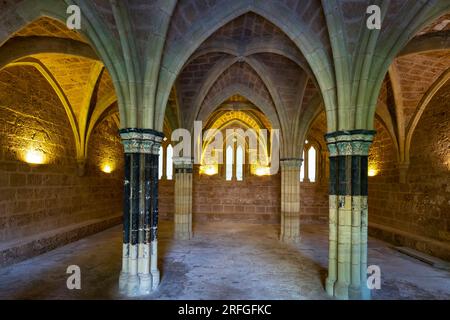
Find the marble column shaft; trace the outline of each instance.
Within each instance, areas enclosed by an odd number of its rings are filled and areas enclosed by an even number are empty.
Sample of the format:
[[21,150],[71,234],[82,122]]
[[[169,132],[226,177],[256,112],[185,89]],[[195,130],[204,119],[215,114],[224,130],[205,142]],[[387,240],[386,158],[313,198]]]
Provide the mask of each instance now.
[[119,288],[122,293],[131,296],[135,296],[149,293],[159,285],[159,271],[157,267],[157,237],[158,215],[158,184],[159,148],[163,137],[162,133],[148,129],[121,129],[120,133],[124,147],[125,156],[124,181],[123,239],[122,269],[119,281]]
[[340,131],[325,135],[330,153],[329,215],[329,261],[328,276],[326,282],[326,290],[329,295],[342,299],[370,299],[370,292],[367,287],[367,242],[368,208],[367,204],[368,188],[368,154],[375,132],[367,130],[355,130],[351,131]]

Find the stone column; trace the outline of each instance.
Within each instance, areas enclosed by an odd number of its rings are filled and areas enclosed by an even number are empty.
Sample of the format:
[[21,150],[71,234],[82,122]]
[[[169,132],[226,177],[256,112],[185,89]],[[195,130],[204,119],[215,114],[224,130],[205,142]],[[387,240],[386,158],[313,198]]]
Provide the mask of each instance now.
[[302,159],[283,159],[280,161],[281,167],[281,231],[280,240],[286,242],[296,242],[300,240],[299,234],[300,222],[300,170],[302,162]]
[[367,203],[368,187],[368,152],[375,132],[366,130],[355,130],[351,131],[342,131],[330,133],[325,136],[330,154],[329,215],[329,263],[328,276],[326,282],[326,290],[328,294],[339,299],[370,299],[370,292],[367,286],[367,247],[368,207]]
[[122,293],[131,296],[147,294],[159,285],[159,272],[157,268],[157,236],[158,214],[158,184],[159,148],[164,134],[150,129],[121,129],[120,134],[124,145],[125,161],[123,227],[123,244],[122,269],[119,281],[119,288]]
[[189,158],[174,158],[175,176],[175,239],[184,240],[189,240],[192,236],[192,196],[193,174],[193,159]]

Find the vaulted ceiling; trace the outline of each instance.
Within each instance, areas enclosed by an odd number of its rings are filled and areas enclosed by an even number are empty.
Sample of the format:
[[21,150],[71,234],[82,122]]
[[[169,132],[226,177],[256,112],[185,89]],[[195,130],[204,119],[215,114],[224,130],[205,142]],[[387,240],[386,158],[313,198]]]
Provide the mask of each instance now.
[[[246,110],[251,106],[263,113],[273,127],[282,129],[285,142],[300,146],[308,127],[319,113],[327,106],[327,121],[339,123],[335,108],[340,108],[344,90],[333,98],[330,97],[342,88],[335,84],[343,77],[337,65],[340,60],[337,44],[343,39],[351,62],[359,61],[363,38],[364,12],[369,2],[344,0],[334,3],[316,0],[302,1],[222,1],[190,0],[153,2],[133,0],[122,1],[113,5],[110,0],[96,0],[80,4],[83,11],[89,9],[82,32],[69,30],[56,17],[61,2],[55,1],[54,8],[47,8],[44,1],[38,3],[34,13],[26,7],[25,1],[2,1],[0,32],[0,69],[16,63],[41,68],[60,91],[71,111],[81,142],[89,130],[89,118],[100,119],[102,113],[113,109],[120,113],[122,125],[149,121],[156,124],[162,116],[166,135],[179,126],[191,129],[194,120],[208,121],[209,117],[226,105],[230,106],[230,97],[240,96],[245,102],[234,104],[234,108]],[[378,94],[377,113],[401,149],[407,149],[407,140],[427,103],[432,96],[446,81],[450,66],[449,51],[450,13],[439,13],[437,9],[426,18],[431,22],[424,26],[414,25],[417,29],[404,47],[398,49],[399,53],[391,65]],[[415,2],[395,0],[390,2],[377,45],[381,47],[390,41],[394,31],[399,29],[399,17],[415,6]],[[134,100],[129,95],[133,91],[122,83],[148,83]],[[334,14],[343,23],[340,34],[328,18]],[[129,42],[131,55],[123,51],[124,39],[128,33],[133,35]],[[123,107],[117,108],[117,99],[120,105],[132,106],[137,110],[135,114]],[[40,9],[48,15],[21,21],[25,17],[35,17]],[[445,2],[434,0],[429,4],[445,8]],[[126,64],[133,60],[135,71],[131,72]],[[135,79],[123,80],[124,74],[133,75]],[[355,110],[344,110],[343,114],[355,114]],[[98,44],[107,41],[109,47],[105,48]],[[15,21],[9,19],[18,11]]]

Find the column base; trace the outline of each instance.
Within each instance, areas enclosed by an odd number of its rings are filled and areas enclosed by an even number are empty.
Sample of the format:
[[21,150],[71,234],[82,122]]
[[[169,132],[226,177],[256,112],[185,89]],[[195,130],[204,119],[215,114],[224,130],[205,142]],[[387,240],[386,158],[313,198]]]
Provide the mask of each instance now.
[[160,281],[160,273],[158,269],[151,271],[152,283],[152,290],[156,290],[158,288]]
[[156,290],[159,285],[160,281],[160,273],[157,264],[157,254],[158,242],[156,239],[151,242],[151,264],[150,271],[152,279],[152,290]]
[[299,235],[297,236],[293,236],[281,235],[279,240],[285,243],[299,243],[301,241],[301,237]]
[[127,295],[132,297],[134,296],[138,296],[139,294],[139,279],[138,275],[130,275],[128,276],[127,291]]
[[346,283],[344,283],[337,281],[334,288],[334,295],[337,299],[344,300],[348,300],[349,298],[349,285]]
[[175,240],[190,240],[192,237],[192,232],[176,232],[174,235]]
[[359,300],[362,298],[362,294],[361,287],[359,286],[350,286],[348,290],[349,299],[354,300]]
[[152,278],[151,274],[139,274],[139,282],[140,280],[139,287],[139,293],[142,295],[147,295],[151,293],[152,289]]
[[152,273],[147,274],[131,275],[127,273],[121,272],[119,279],[119,293],[130,297],[134,297],[143,295],[147,295],[157,288],[159,283],[159,270],[157,270]]
[[329,279],[328,276],[325,282],[325,288],[328,295],[332,297],[334,296],[334,291],[335,279]]

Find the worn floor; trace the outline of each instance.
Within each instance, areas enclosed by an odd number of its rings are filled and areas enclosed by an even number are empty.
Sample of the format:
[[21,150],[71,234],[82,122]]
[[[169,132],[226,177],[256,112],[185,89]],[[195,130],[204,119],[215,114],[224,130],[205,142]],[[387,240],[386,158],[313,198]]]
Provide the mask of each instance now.
[[[157,291],[142,299],[327,299],[322,285],[326,276],[327,256],[327,226],[305,223],[301,228],[302,240],[297,246],[280,243],[277,239],[278,226],[229,223],[222,222],[200,224],[195,227],[195,239],[188,241],[172,241],[172,223],[162,222],[160,228],[160,269],[162,273],[161,285]],[[0,299],[121,299],[117,292],[117,286],[121,257],[121,227],[118,226],[34,258],[0,270]],[[382,289],[373,291],[373,299],[450,299],[450,274],[392,250],[386,243],[370,238],[369,253],[369,263],[380,266],[382,274]],[[66,286],[67,277],[66,270],[69,265],[78,265],[81,269],[81,290],[68,290]]]

